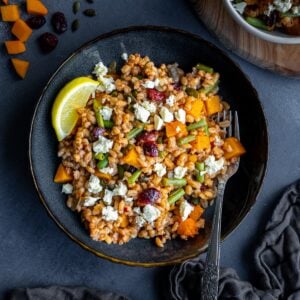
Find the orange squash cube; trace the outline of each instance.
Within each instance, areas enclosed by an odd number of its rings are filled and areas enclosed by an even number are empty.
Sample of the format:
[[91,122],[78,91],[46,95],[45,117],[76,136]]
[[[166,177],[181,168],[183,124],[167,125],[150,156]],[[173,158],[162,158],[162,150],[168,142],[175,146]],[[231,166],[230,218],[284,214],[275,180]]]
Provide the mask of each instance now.
[[24,79],[27,73],[29,66],[29,62],[27,61],[15,58],[12,58],[11,61],[14,67],[16,72],[20,77]]
[[209,149],[211,148],[210,139],[208,136],[203,135],[199,135],[195,138],[197,139],[192,143],[192,147],[197,150],[199,150],[197,151]]
[[223,147],[225,160],[226,159],[230,159],[234,157],[238,157],[246,153],[246,151],[245,149],[238,139],[234,137],[230,137],[225,139]]
[[16,40],[12,41],[5,41],[5,44],[7,51],[8,54],[19,54],[25,52],[26,50],[25,44],[23,42]]
[[30,36],[31,36],[32,32],[32,30],[22,19],[18,19],[14,24],[11,31],[19,40],[23,42],[27,41]]
[[124,156],[123,161],[123,163],[128,164],[137,168],[140,168],[141,166],[140,162],[139,161],[139,156],[135,148],[133,148],[128,151],[128,153]]
[[181,222],[178,227],[177,231],[179,235],[188,237],[192,237],[196,235],[198,233],[199,229],[195,220],[191,218],[187,218],[186,220]]
[[165,125],[166,129],[166,133],[167,137],[171,137],[175,136],[180,137],[184,136],[188,134],[186,127],[187,126],[179,121],[172,121],[174,122],[166,123]]
[[19,9],[17,5],[8,5],[4,6],[1,6],[0,8],[1,10],[2,20],[5,21],[9,22],[13,22],[19,19],[20,18]]
[[113,177],[109,174],[103,173],[97,170],[96,169],[94,175],[102,179],[109,180]]
[[219,112],[222,110],[221,101],[219,96],[218,95],[214,95],[210,97],[205,101],[205,103],[206,111],[209,116]]
[[44,16],[48,14],[48,10],[42,2],[38,0],[27,0],[27,13],[30,14],[38,15],[42,15]]
[[205,113],[204,107],[204,103],[202,100],[190,96],[187,100],[185,106],[186,113],[191,115],[195,118],[197,118],[199,117],[203,114]]
[[190,214],[189,217],[194,220],[197,221],[199,220],[204,211],[204,210],[200,205],[196,205],[193,210]]
[[56,174],[54,178],[54,182],[57,183],[63,183],[70,182],[73,178],[72,176],[67,173],[65,167],[64,168],[63,164],[60,164],[57,170]]

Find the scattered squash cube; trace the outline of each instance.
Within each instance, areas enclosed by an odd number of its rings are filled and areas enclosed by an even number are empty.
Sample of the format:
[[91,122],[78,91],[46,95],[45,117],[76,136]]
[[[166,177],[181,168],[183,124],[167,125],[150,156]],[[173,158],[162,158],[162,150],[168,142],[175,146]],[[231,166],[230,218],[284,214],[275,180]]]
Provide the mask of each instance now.
[[226,159],[230,159],[234,157],[238,157],[245,153],[246,153],[246,151],[245,149],[238,139],[234,137],[230,137],[225,139],[223,147],[225,160]]
[[133,166],[140,169],[141,165],[139,161],[139,156],[135,148],[133,148],[128,151],[128,153],[124,156],[123,161],[123,163]]
[[27,13],[29,14],[38,15],[42,15],[44,16],[48,14],[48,10],[42,2],[38,0],[28,0],[26,1],[27,5]]
[[210,97],[205,101],[206,111],[208,116],[212,115],[221,111],[222,109],[220,97],[218,95],[214,95]]
[[194,97],[189,96],[186,102],[185,107],[186,112],[191,115],[195,118],[199,118],[205,112],[204,107],[204,102],[201,100]]
[[20,18],[19,9],[17,5],[8,5],[4,6],[1,6],[0,8],[1,10],[2,20],[5,21],[9,22],[13,22],[19,19]]
[[14,24],[11,31],[19,40],[23,42],[27,41],[29,37],[30,37],[32,33],[32,29],[26,24],[26,22],[21,19],[18,19]]
[[109,174],[103,173],[97,170],[95,170],[95,176],[96,176],[102,179],[107,180],[109,180],[113,177]]
[[175,136],[180,137],[185,136],[189,133],[188,132],[186,128],[186,125],[182,123],[179,121],[175,121],[164,124],[166,128],[166,133],[167,137],[171,137]]
[[202,150],[209,149],[211,148],[210,139],[208,136],[204,135],[199,135],[195,138],[197,139],[193,142],[192,143],[192,147],[196,150],[200,151]]
[[71,175],[68,174],[63,164],[60,164],[57,170],[56,174],[54,178],[54,182],[57,183],[64,183],[69,182],[73,179]]
[[18,40],[15,40],[11,41],[5,41],[5,44],[8,54],[18,54],[22,53],[26,51],[26,48],[24,43]]

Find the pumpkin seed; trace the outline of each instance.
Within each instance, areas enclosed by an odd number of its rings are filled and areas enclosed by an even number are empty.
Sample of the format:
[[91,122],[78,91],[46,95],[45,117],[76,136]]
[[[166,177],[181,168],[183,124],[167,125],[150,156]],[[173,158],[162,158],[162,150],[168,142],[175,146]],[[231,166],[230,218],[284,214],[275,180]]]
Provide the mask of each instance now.
[[87,9],[83,11],[83,14],[86,16],[91,17],[96,16],[96,11],[93,9]]
[[79,13],[80,7],[80,2],[79,1],[75,1],[73,4],[73,12],[75,15],[78,11]]
[[75,19],[72,23],[71,27],[72,31],[73,32],[77,30],[78,30],[80,24],[78,19]]

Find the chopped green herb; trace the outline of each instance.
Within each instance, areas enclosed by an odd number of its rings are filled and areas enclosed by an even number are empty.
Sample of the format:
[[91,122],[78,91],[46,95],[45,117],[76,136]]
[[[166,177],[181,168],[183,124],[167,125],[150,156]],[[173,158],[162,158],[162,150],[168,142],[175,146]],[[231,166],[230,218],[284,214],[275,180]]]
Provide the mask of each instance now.
[[182,188],[177,190],[173,192],[172,192],[168,198],[168,200],[169,204],[173,204],[174,203],[182,197],[185,193],[185,192]]

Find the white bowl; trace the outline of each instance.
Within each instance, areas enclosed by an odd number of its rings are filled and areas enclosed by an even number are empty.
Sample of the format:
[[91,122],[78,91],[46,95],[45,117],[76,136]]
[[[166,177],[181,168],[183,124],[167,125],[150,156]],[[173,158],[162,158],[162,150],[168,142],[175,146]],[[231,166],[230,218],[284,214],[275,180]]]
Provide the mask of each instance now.
[[246,22],[246,21],[241,14],[237,12],[235,8],[233,6],[230,0],[223,0],[223,2],[227,10],[237,23],[243,27],[246,30],[252,34],[260,38],[273,43],[286,44],[300,44],[300,37],[297,37],[285,34],[280,32],[276,30],[272,31],[265,31],[257,28],[253,26]]

